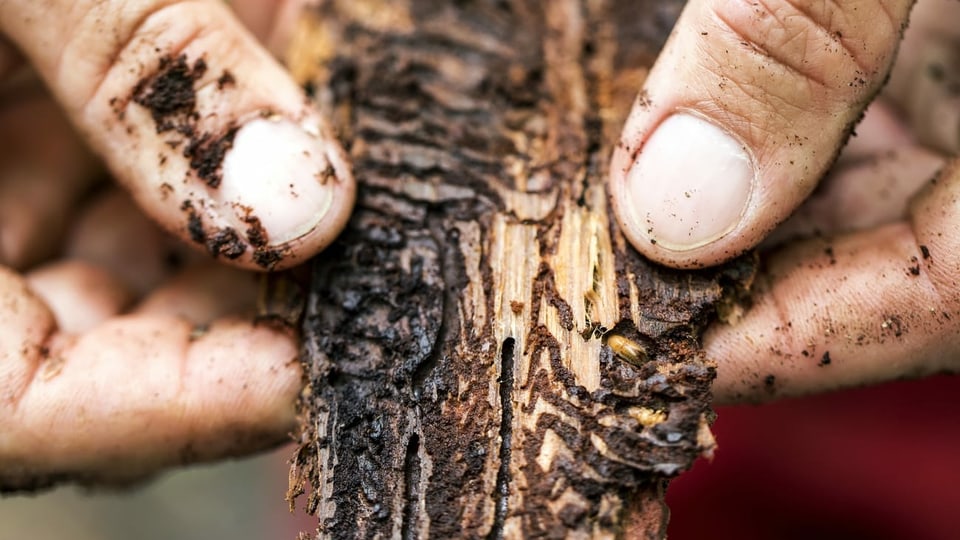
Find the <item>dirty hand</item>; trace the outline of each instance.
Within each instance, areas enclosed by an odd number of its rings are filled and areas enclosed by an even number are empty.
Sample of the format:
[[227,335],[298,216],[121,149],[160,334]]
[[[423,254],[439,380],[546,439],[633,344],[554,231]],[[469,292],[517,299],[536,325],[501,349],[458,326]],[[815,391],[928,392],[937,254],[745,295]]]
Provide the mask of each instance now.
[[[753,307],[738,321],[713,327],[704,339],[708,356],[718,362],[717,396],[720,401],[760,400],[956,369],[960,342],[960,162],[947,162],[938,152],[955,153],[960,145],[960,49],[957,27],[960,5],[954,0],[919,0],[887,93],[909,119],[913,134],[881,103],[874,105],[830,175],[808,199],[837,157],[837,151],[886,79],[913,2],[909,0],[876,0],[843,2],[691,0],[637,100],[612,161],[611,191],[617,215],[628,238],[647,257],[673,267],[696,268],[722,263],[766,241],[768,246],[800,235],[816,238],[791,243],[764,260],[764,269],[754,286]],[[929,185],[910,201],[908,197],[925,183]]]
[[[0,492],[72,478],[91,481],[133,479],[162,466],[247,452],[281,442],[294,424],[293,402],[300,386],[296,339],[290,332],[250,322],[256,283],[251,274],[219,264],[197,265],[144,218],[127,196],[117,193],[87,197],[98,167],[60,115],[61,110],[152,222],[223,263],[254,270],[287,268],[303,261],[326,246],[343,227],[351,208],[355,188],[342,151],[300,88],[221,1],[161,2],[0,0],[0,370]],[[291,19],[292,2],[234,1],[234,7],[264,36]],[[43,80],[60,107],[52,105],[23,67],[26,63]]]

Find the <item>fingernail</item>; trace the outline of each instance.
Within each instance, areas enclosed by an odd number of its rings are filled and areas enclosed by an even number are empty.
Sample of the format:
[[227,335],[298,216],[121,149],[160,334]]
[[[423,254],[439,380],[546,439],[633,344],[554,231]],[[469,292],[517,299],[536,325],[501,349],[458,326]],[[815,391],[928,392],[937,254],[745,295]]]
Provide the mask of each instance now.
[[715,241],[734,229],[742,218],[754,184],[755,174],[753,163],[742,144],[714,124],[693,115],[678,113],[664,120],[646,142],[627,173],[626,180],[627,204],[624,209],[630,213],[637,231],[659,246],[678,251],[690,250]]
[[333,183],[337,181],[331,165],[326,157],[324,146],[331,143],[322,140],[317,135],[286,119],[258,118],[243,125],[235,135],[231,149],[224,158],[222,183],[213,194],[226,211],[223,217],[241,231],[245,231],[249,242],[278,246],[307,234],[316,227],[331,207],[333,200]]

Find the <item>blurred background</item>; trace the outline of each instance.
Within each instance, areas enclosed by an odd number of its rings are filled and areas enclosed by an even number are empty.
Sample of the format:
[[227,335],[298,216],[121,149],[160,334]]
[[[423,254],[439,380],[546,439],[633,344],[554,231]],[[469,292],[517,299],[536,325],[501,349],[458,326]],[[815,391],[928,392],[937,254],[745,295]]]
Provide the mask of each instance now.
[[[763,405],[721,408],[714,429],[719,445],[714,462],[702,460],[672,484],[667,497],[672,510],[669,540],[862,540],[960,540],[960,377],[943,376]],[[0,540],[152,540],[169,539],[294,540],[299,531],[314,531],[316,523],[302,514],[302,506],[291,516],[284,499],[291,446],[250,459],[168,473],[141,489],[119,493],[91,494],[75,488],[62,488],[37,497],[0,497]]]
[[294,449],[289,446],[257,457],[209,466],[197,466],[162,475],[142,488],[115,493],[92,493],[72,487],[60,488],[35,497],[0,497],[0,540],[227,540],[294,540],[299,531],[316,530],[315,522],[303,515],[301,505],[296,515],[291,515],[284,499],[287,487],[287,462]]
[[672,484],[667,498],[672,510],[669,540],[770,540],[960,540],[960,376],[941,376],[919,381],[901,382],[754,407],[721,408],[714,430],[719,446],[713,463],[702,460]]

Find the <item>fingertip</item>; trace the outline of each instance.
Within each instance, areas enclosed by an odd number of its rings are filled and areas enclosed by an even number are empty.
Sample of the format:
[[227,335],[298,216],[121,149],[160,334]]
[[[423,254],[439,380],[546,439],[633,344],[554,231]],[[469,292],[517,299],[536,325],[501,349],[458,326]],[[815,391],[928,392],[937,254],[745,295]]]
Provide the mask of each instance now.
[[54,314],[60,329],[65,332],[79,333],[90,329],[118,313],[132,301],[134,295],[113,276],[105,270],[81,261],[69,260],[46,265],[31,271],[26,277],[31,289],[41,297]]
[[718,403],[758,402],[872,384],[900,378],[914,378],[957,369],[956,354],[960,347],[955,275],[958,235],[942,233],[944,221],[954,223],[956,183],[949,189],[935,189],[921,204],[933,211],[911,223],[900,222],[830,239],[814,239],[794,244],[772,255],[766,263],[766,278],[751,295],[752,304],[741,320],[713,325],[704,336],[705,355],[717,364],[717,379],[713,388]]
[[[280,270],[295,266],[325,248],[344,227],[354,202],[355,184],[346,156],[328,125],[284,70],[256,50],[221,69],[215,54],[225,43],[199,43],[190,44],[199,53],[160,57],[157,72],[138,81],[124,112],[115,118],[137,130],[147,129],[148,138],[134,143],[140,146],[159,145],[160,178],[139,170],[123,178],[133,190],[135,200],[169,230],[218,259],[238,267],[259,270]],[[171,111],[165,107],[168,84],[182,84],[181,92],[192,93],[189,107]]]
[[[674,31],[653,67],[624,127],[620,145],[615,150],[610,172],[610,187],[614,209],[626,238],[641,252],[653,260],[674,267],[695,268],[713,265],[732,259],[756,245],[800,205],[828,169],[860,113],[883,82],[896,48],[897,33],[909,10],[908,2],[897,3],[881,14],[877,6],[861,11],[845,4],[750,3],[696,0],[687,3]],[[883,16],[879,26],[873,16]]]
[[[753,291],[752,296],[755,300],[750,307],[748,314],[741,320],[730,322],[719,322],[709,327],[703,337],[703,346],[706,357],[717,364],[717,377],[712,388],[714,401],[717,405],[769,401],[782,396],[789,380],[788,367],[784,365],[783,356],[795,353],[792,346],[783,342],[792,335],[774,304],[768,301],[768,292]],[[774,331],[780,328],[784,331]]]
[[308,0],[276,0],[272,2],[264,2],[260,0],[235,0],[232,4],[233,10],[248,29],[275,55],[279,57],[286,52],[301,10],[307,5]]
[[193,421],[202,424],[212,424],[238,431],[237,426],[245,425],[252,432],[267,430],[280,435],[290,433],[295,427],[296,411],[295,406],[302,384],[297,341],[293,332],[270,325],[252,323],[236,319],[220,319],[192,343],[187,358],[184,379],[187,385],[183,394],[193,401]]
[[99,2],[89,10],[47,9],[26,2],[4,7],[3,12],[42,22],[47,33],[58,29],[66,35],[54,44],[20,28],[12,33],[83,132],[136,201],[161,227],[214,257],[239,267],[273,271],[296,265],[328,245],[343,227],[353,203],[354,184],[347,161],[332,131],[293,79],[220,2],[143,2],[130,7],[117,2]]
[[314,118],[299,125],[284,118],[254,119],[241,128],[223,162],[223,180],[214,197],[225,213],[225,221],[236,230],[250,247],[250,254],[237,258],[247,268],[271,270],[285,269],[299,264],[329,245],[346,224],[354,203],[355,185],[350,168],[341,148],[332,139],[327,128]]
[[673,267],[695,268],[713,265],[735,257],[751,247],[752,239],[746,232],[753,225],[749,220],[758,173],[749,148],[728,131],[694,112],[678,112],[669,115],[653,128],[640,147],[632,153],[623,145],[616,151],[619,155],[614,158],[611,187],[613,205],[622,230],[632,244],[648,258]]
[[218,318],[233,314],[253,315],[257,298],[257,274],[211,262],[190,266],[162,283],[141,301],[135,308],[134,313],[180,317],[198,325],[207,324]]
[[139,297],[149,294],[171,273],[196,260],[205,260],[202,256],[164,232],[144,214],[124,190],[111,188],[97,194],[87,201],[72,224],[65,248],[65,257],[87,262],[108,271]]
[[[129,483],[149,476],[163,468],[242,455],[282,443],[296,426],[295,405],[302,385],[294,332],[237,319],[222,319],[204,327],[196,327],[177,317],[135,315],[114,318],[79,336],[56,336],[46,341],[45,353],[36,355],[42,365],[23,370],[35,374],[12,402],[11,414],[0,416],[3,437],[0,443],[0,490],[27,489],[76,480],[91,484]],[[13,357],[7,363],[26,365],[30,359]]]

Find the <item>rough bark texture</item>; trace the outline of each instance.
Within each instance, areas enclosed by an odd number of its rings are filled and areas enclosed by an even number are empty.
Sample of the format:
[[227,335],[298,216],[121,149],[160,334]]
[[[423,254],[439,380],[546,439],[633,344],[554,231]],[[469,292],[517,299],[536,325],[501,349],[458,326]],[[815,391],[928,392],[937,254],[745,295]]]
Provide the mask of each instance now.
[[[708,430],[710,385],[715,373],[699,351],[698,335],[726,293],[749,277],[748,263],[709,272],[673,272],[649,264],[627,245],[610,216],[605,188],[607,160],[625,115],[682,2],[610,0],[331,0],[305,15],[288,64],[334,120],[352,156],[361,187],[357,210],[343,238],[315,261],[304,324],[304,364],[310,381],[302,402],[304,432],[291,475],[291,497],[307,492],[307,510],[319,518],[319,537],[378,538],[664,537],[667,515],[662,496],[667,481],[714,446]],[[648,360],[634,365],[623,358],[623,337],[643,346]]]

